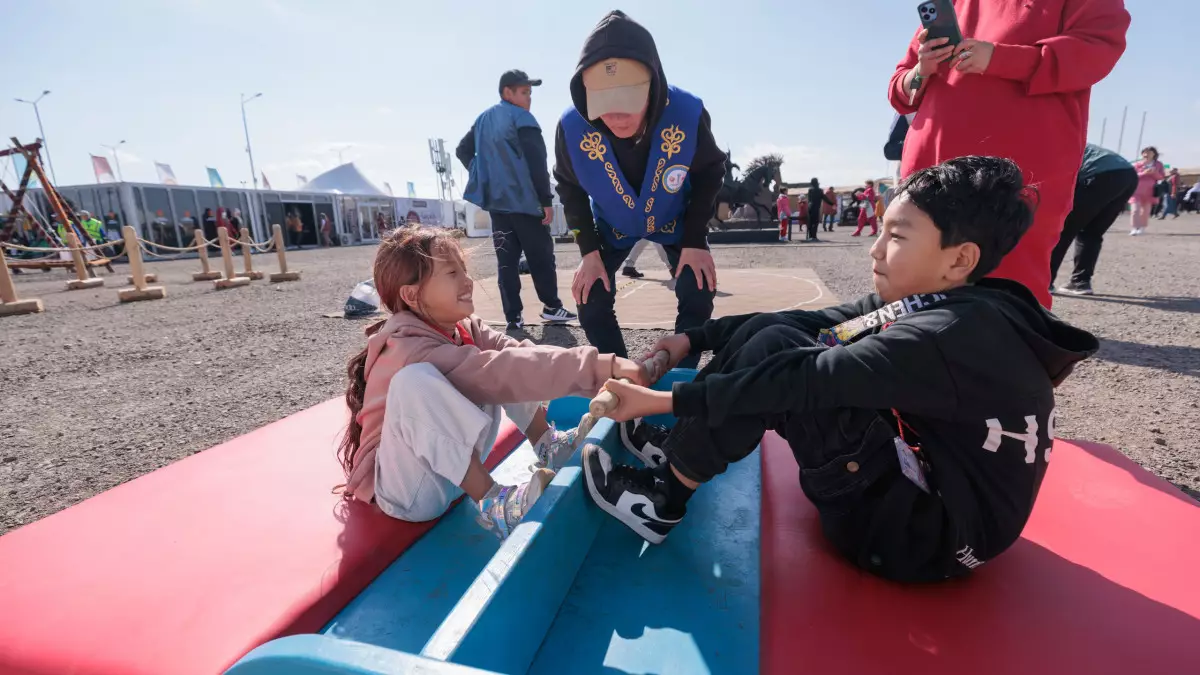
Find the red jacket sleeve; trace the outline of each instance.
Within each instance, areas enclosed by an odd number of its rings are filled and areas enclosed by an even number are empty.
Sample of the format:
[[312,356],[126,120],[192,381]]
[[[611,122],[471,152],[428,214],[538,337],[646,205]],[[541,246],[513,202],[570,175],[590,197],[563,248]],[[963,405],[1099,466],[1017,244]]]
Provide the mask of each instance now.
[[918,106],[909,104],[909,91],[903,88],[903,80],[908,71],[915,67],[917,63],[917,51],[920,47],[915,36],[921,32],[918,30],[911,41],[905,55],[899,63],[889,82],[888,99],[892,106],[898,113],[905,115],[916,112]]
[[1076,91],[1088,89],[1109,74],[1126,48],[1126,33],[1130,23],[1130,15],[1125,9],[1123,0],[1069,0],[1065,3],[1061,33],[1031,45],[997,44],[985,74],[1026,83],[1029,96]]

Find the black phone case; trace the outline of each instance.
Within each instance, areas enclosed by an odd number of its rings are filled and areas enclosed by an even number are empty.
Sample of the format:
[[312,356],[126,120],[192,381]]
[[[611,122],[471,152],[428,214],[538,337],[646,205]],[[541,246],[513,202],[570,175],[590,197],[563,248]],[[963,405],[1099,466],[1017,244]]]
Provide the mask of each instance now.
[[918,5],[918,12],[923,27],[928,30],[927,40],[939,38],[950,38],[946,46],[958,45],[963,39],[958,23],[957,16],[951,0],[928,0]]

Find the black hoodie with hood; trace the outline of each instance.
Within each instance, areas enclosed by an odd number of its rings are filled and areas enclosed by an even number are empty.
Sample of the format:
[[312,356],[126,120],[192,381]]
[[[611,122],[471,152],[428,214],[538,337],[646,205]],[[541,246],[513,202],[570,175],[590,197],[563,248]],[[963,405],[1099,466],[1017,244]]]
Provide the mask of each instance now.
[[[876,327],[846,345],[795,349],[773,356],[755,367],[674,386],[673,405],[676,416],[704,419],[712,427],[738,416],[816,415],[844,409],[878,410],[886,425],[873,441],[887,448],[855,459],[852,475],[846,472],[847,457],[863,448],[824,447],[817,455],[838,458],[825,467],[805,467],[800,481],[821,512],[828,533],[827,506],[837,503],[837,495],[813,493],[816,481],[858,480],[874,481],[866,507],[861,504],[848,554],[866,569],[903,581],[929,581],[966,573],[1011,546],[1019,536],[1031,512],[1051,454],[1055,407],[1054,388],[1081,362],[1099,349],[1094,335],[1064,323],[1042,307],[1023,285],[1008,280],[984,279],[974,284],[946,291],[944,300],[903,316],[884,328]],[[780,317],[810,335],[881,308],[885,303],[874,293],[852,303],[819,311],[778,312]],[[929,495],[901,474],[892,438],[900,434],[893,411],[902,419],[907,439],[928,462]],[[694,352],[720,349],[754,314],[712,320],[687,332]]]
[[[636,60],[646,65],[652,74],[646,131],[632,138],[620,139],[613,136],[599,119],[590,123],[606,135],[609,147],[613,149],[622,173],[632,181],[645,175],[653,133],[664,108],[668,83],[664,74],[653,37],[645,28],[620,11],[612,11],[599,22],[585,42],[570,88],[574,108],[587,118],[586,91],[582,81],[583,71],[591,65],[609,58],[626,58]],[[712,133],[709,113],[704,109],[697,128],[697,146],[689,171],[691,186],[690,200],[684,215],[684,228],[680,244],[684,248],[706,248],[708,224],[715,212],[717,195],[722,186],[725,173],[725,155],[718,147]],[[580,184],[574,173],[561,122],[556,129],[554,174],[568,226],[580,233],[576,237],[582,256],[601,248],[601,236],[596,228],[588,194]],[[634,188],[641,189],[640,181]]]

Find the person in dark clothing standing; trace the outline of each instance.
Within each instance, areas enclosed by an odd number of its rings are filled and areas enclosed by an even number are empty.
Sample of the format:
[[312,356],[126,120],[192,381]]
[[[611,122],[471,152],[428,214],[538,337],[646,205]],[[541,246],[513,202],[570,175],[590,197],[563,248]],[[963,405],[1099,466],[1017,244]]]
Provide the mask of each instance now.
[[553,324],[576,320],[576,315],[564,308],[558,294],[553,242],[548,229],[554,215],[547,165],[547,152],[540,127],[530,111],[532,88],[542,83],[519,70],[510,70],[502,75],[499,84],[500,101],[480,115],[456,148],[456,156],[470,172],[464,199],[489,212],[498,266],[498,283],[508,330],[520,330],[523,326],[523,304],[520,295],[519,263],[524,252],[537,294],[543,305],[542,319]]
[[[725,174],[725,157],[712,135],[710,117],[699,97],[668,84],[653,37],[645,28],[618,10],[605,15],[586,40],[570,88],[573,104],[563,115],[556,131],[554,176],[569,227],[576,230],[582,260],[574,276],[572,290],[588,340],[603,353],[627,354],[614,309],[616,273],[637,241],[646,239],[662,245],[669,260],[677,301],[676,331],[701,325],[711,317],[717,280],[715,265],[707,244],[708,227]],[[684,365],[695,364],[698,358],[685,360]]]
[[816,235],[818,226],[820,222],[822,205],[827,204],[831,205],[836,203],[821,189],[818,178],[813,178],[807,193],[809,213],[808,217],[806,242],[820,242]]
[[[875,293],[839,307],[817,311],[788,311],[725,317],[660,341],[653,349],[669,351],[673,362],[684,354],[712,350],[715,356],[694,380],[664,393],[610,379],[606,386],[619,400],[608,416],[622,425],[622,443],[649,465],[644,469],[616,464],[597,445],[584,445],[581,463],[588,491],[597,505],[651,543],[661,543],[682,520],[693,491],[751,453],[770,429],[788,441],[798,463],[800,486],[817,509],[824,534],[845,558],[868,572],[900,582],[928,582],[966,575],[1008,549],[1018,538],[1033,509],[1049,461],[1054,434],[1055,387],[1100,346],[1095,336],[1065,323],[1040,306],[1032,293],[1016,281],[986,278],[1033,223],[1034,197],[1015,162],[995,157],[963,157],[915,172],[899,186],[870,252]],[[648,415],[673,412],[678,420],[669,432],[640,420]]]
[[1093,144],[1087,144],[1085,150],[1075,189],[1073,207],[1065,220],[1060,239],[1051,256],[1051,279],[1052,285],[1071,243],[1075,243],[1074,266],[1070,281],[1067,285],[1052,291],[1074,295],[1093,295],[1092,281],[1105,233],[1123,212],[1138,186],[1138,175],[1132,164],[1116,153]]

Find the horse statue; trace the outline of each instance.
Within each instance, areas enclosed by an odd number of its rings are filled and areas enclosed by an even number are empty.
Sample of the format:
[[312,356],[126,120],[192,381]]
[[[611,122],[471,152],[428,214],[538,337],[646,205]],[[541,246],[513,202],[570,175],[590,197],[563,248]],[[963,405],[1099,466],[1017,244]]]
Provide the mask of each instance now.
[[726,152],[726,175],[717,199],[718,206],[717,227],[724,229],[724,221],[720,216],[722,210],[719,205],[726,205],[729,213],[744,205],[752,206],[755,216],[755,222],[760,228],[764,220],[771,223],[775,199],[782,186],[780,168],[784,159],[779,155],[764,155],[749,162],[740,179],[735,176],[734,170],[742,168],[731,160],[731,152]]

